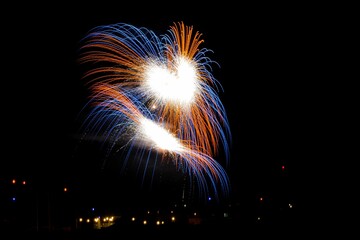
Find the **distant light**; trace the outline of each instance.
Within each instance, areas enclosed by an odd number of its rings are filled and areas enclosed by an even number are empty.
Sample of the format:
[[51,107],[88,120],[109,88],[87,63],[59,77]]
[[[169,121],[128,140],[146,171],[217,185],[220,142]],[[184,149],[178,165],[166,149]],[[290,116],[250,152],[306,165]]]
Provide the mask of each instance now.
[[66,191],[68,190],[65,186],[64,191],[64,192],[68,192]]
[[144,219],[143,224],[146,225],[147,223],[146,219],[145,221]]
[[292,209],[293,205],[289,203],[288,205],[290,209],[291,207]]
[[285,166],[283,164],[281,167],[282,170],[285,170]]
[[82,222],[84,220],[81,218],[79,218],[79,222]]
[[171,221],[174,222],[175,221],[175,217],[171,217]]
[[156,221],[156,225],[160,225],[160,221]]
[[192,214],[195,216],[198,214],[195,212]]
[[26,181],[25,180],[21,183],[24,185],[26,185]]
[[260,197],[259,200],[262,201],[263,201],[263,197]]
[[211,201],[213,199],[210,197],[208,197],[208,200]]
[[14,197],[13,196],[12,201],[16,201],[16,198]]
[[93,211],[95,211],[95,208],[90,209]]
[[131,220],[134,221],[135,221],[135,217],[132,217]]
[[261,217],[258,217],[257,220],[260,221],[261,219]]
[[15,178],[14,180],[13,178],[12,183],[15,184],[16,182]]
[[86,222],[89,223],[90,221],[90,219],[87,219]]

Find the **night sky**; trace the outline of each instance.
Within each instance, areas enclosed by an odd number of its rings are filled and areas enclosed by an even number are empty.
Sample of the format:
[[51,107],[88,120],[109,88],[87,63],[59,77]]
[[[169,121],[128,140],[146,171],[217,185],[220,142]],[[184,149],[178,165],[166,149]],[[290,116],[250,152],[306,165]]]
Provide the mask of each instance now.
[[203,34],[203,46],[214,51],[209,57],[219,63],[220,67],[214,66],[213,76],[222,84],[224,91],[219,94],[228,115],[232,136],[230,164],[227,169],[231,183],[231,196],[234,202],[245,206],[253,206],[260,195],[291,202],[300,207],[302,173],[300,169],[308,153],[309,143],[308,127],[313,109],[309,109],[311,91],[311,69],[315,69],[312,52],[317,29],[315,22],[310,21],[312,13],[293,6],[286,9],[275,6],[217,6],[193,8],[189,6],[177,11],[158,9],[154,11],[144,8],[144,14],[137,9],[141,6],[121,5],[104,5],[100,3],[89,6],[44,6],[43,10],[26,11],[26,8],[13,10],[2,29],[2,58],[5,62],[2,75],[3,103],[3,155],[0,173],[5,177],[24,176],[38,182],[45,188],[64,184],[80,189],[89,197],[104,193],[113,196],[114,202],[119,201],[119,192],[121,201],[143,204],[147,200],[167,203],[167,198],[177,194],[182,178],[170,165],[161,167],[161,177],[166,180],[159,183],[160,174],[155,180],[153,187],[147,183],[141,187],[141,180],[131,169],[123,176],[119,176],[120,163],[113,157],[104,163],[103,152],[96,145],[82,141],[79,131],[81,120],[78,116],[87,99],[87,90],[81,79],[81,72],[77,60],[80,41],[93,27],[123,22],[150,29],[159,35],[165,33],[174,22],[181,21]]

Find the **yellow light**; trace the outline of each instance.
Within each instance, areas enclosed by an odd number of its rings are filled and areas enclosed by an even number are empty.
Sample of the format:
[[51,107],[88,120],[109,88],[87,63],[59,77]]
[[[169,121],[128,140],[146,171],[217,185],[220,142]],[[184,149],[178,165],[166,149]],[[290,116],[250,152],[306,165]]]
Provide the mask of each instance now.
[[143,224],[146,225],[147,223],[146,219],[145,221],[144,219]]
[[84,220],[81,218],[79,218],[79,222],[82,222]]
[[16,182],[15,178],[14,180],[13,178],[12,183],[15,184]]
[[90,219],[87,219],[86,222],[89,223],[90,221]]
[[156,225],[160,225],[160,221],[158,221],[157,220]]
[[171,217],[171,221],[175,222],[173,221],[175,221],[175,217]]
[[135,221],[135,217],[132,217],[131,220],[134,221]]

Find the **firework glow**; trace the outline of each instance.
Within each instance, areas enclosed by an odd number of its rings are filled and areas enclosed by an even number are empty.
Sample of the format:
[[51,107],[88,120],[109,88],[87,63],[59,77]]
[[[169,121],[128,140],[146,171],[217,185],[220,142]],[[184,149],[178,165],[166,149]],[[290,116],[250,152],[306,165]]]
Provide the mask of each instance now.
[[111,143],[110,151],[122,141],[126,140],[122,147],[127,146],[130,150],[136,147],[141,150],[137,151],[146,161],[150,161],[149,154],[145,154],[146,151],[155,152],[162,160],[169,159],[173,161],[178,168],[195,178],[201,193],[207,193],[211,189],[217,196],[220,192],[227,195],[230,189],[228,176],[220,163],[215,160],[220,148],[223,147],[227,164],[229,160],[229,146],[231,135],[226,113],[217,93],[222,89],[220,84],[211,73],[211,66],[216,63],[206,56],[211,50],[199,47],[203,42],[201,33],[193,31],[193,27],[186,26],[182,21],[170,27],[166,35],[157,36],[153,31],[123,23],[96,27],[83,39],[83,44],[80,50],[80,63],[89,66],[83,77],[91,91],[89,105],[92,109],[85,122],[85,128],[93,134],[102,136],[103,141]]

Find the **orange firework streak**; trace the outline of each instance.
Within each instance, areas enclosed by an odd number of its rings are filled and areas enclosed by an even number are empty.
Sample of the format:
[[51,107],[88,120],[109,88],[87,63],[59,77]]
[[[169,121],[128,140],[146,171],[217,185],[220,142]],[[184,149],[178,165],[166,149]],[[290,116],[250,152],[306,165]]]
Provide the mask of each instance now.
[[[119,90],[105,84],[97,84],[92,87],[93,92],[93,96],[94,102],[92,103],[96,106],[101,106],[123,114],[129,119],[136,124],[140,124],[139,120],[143,115],[139,110],[128,97]],[[112,103],[111,104],[107,103],[107,99],[115,99],[118,104]]]
[[[85,50],[88,48],[96,50],[85,51],[79,59],[80,63],[87,63],[91,62],[96,63],[101,63],[114,64],[111,66],[98,66],[87,71],[83,78],[93,77],[91,81],[87,82],[90,84],[95,82],[99,82],[124,86],[137,87],[143,80],[143,76],[144,68],[147,64],[146,59],[144,59],[124,43],[115,38],[105,34],[99,34],[89,39],[88,44],[81,48]],[[103,44],[107,42],[107,45]]]
[[[209,93],[200,89],[200,92],[195,96],[195,100],[193,104],[191,104],[190,109],[183,109],[179,106],[172,106],[169,104],[165,105],[161,114],[168,122],[170,126],[172,126],[171,130],[175,132],[181,129],[180,138],[185,139],[192,139],[198,148],[197,151],[201,151],[210,156],[214,156],[218,153],[219,137],[219,131],[213,124],[211,117],[218,116],[221,111],[219,108],[215,111],[208,105],[209,103],[205,100],[210,100],[212,105],[217,107],[217,103],[213,101]],[[172,61],[180,56],[188,60],[196,68],[197,76],[197,80],[204,82],[209,86],[213,85],[212,79],[206,74],[200,74],[204,71],[199,71],[202,65],[197,63],[193,60],[195,56],[199,51],[199,45],[205,41],[200,39],[202,35],[198,32],[193,33],[193,27],[185,26],[183,22],[180,22],[170,27],[175,37],[173,44],[167,46],[168,53],[166,54],[168,57],[168,61]],[[224,123],[225,123],[225,119],[219,119]],[[168,64],[169,67],[174,65]]]

